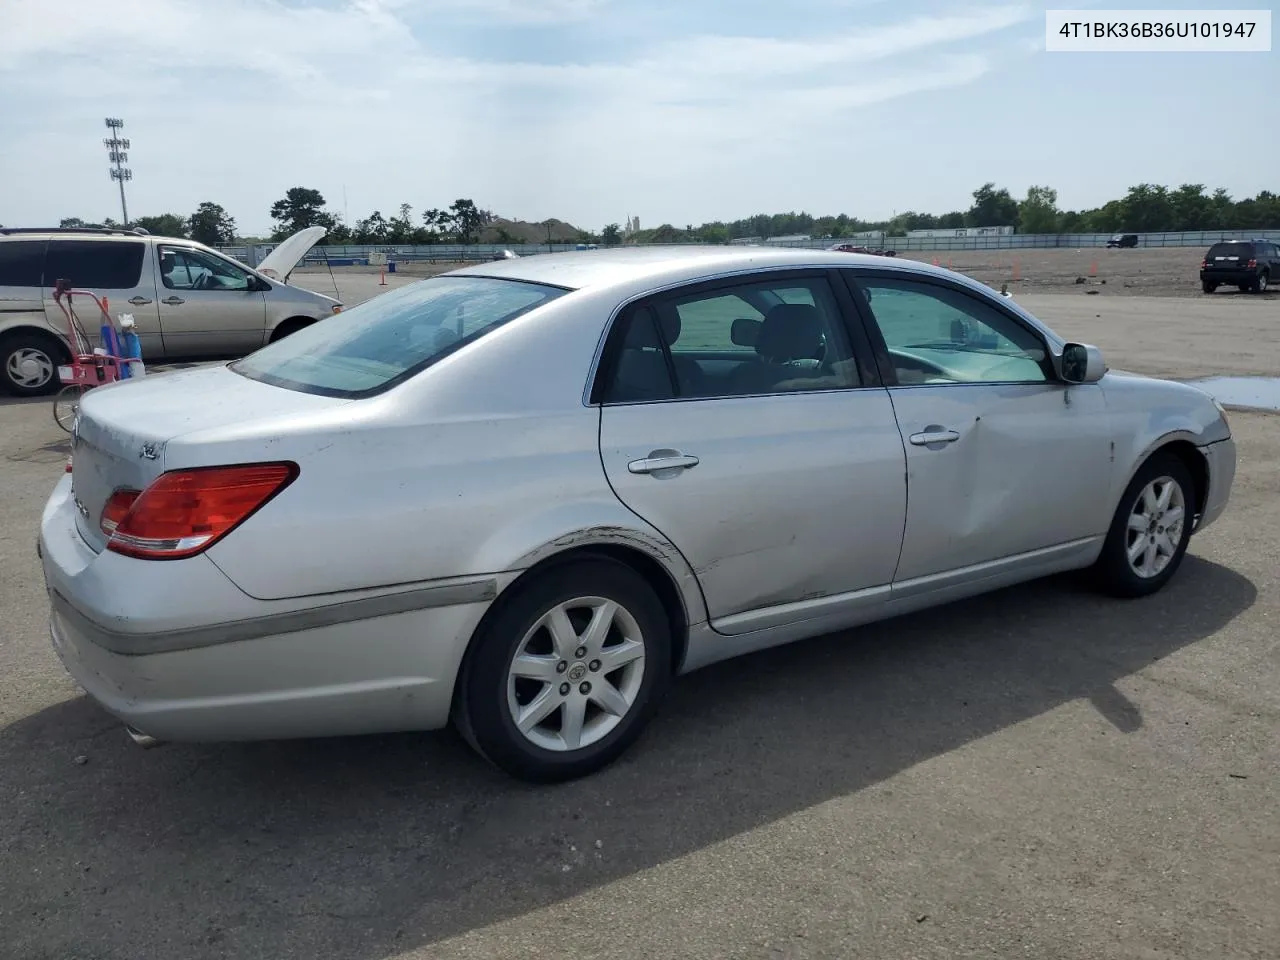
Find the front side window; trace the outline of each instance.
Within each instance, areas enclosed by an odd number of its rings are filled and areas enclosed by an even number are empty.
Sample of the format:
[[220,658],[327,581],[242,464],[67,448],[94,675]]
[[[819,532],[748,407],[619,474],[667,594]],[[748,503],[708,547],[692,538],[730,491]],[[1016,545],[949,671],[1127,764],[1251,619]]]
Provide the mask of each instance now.
[[219,258],[195,249],[163,246],[159,250],[162,283],[165,288],[189,291],[209,290],[214,291],[244,291],[250,288],[249,273]]
[[899,384],[1045,382],[1051,379],[1051,366],[1045,344],[1036,334],[993,306],[983,303],[979,298],[947,286],[906,279],[870,277],[855,278],[882,335]]
[[598,396],[606,402],[627,403],[680,398],[713,398],[849,388],[862,386],[837,300],[824,277],[797,279],[793,276],[777,281],[753,281],[685,294],[667,294],[630,309],[621,316],[616,351]]
[[563,288],[521,281],[476,277],[441,276],[414,283],[377,297],[300,330],[232,364],[230,368],[248,378],[299,391],[351,398],[372,395],[400,383],[443,357],[504,324],[567,293]]
[[75,288],[95,290],[129,290],[139,285],[146,244],[142,241],[110,240],[66,240],[54,239],[49,242],[44,273],[44,285],[52,287],[56,280],[65,279]]

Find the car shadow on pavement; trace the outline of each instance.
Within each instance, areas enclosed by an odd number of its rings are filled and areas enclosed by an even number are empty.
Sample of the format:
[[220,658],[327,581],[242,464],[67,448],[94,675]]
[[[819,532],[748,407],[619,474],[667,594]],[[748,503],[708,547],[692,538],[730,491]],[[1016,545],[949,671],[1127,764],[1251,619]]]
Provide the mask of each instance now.
[[128,741],[120,725],[81,695],[0,730],[0,862],[0,922],[13,956],[146,958],[323,956],[329,960],[378,960],[534,911],[884,780],[906,769],[1074,700],[1088,700],[1122,737],[1142,728],[1141,708],[1115,690],[1116,681],[1211,635],[1255,602],[1256,587],[1231,569],[1189,555],[1172,586],[1156,598],[1125,602],[1097,597],[1070,578],[1050,579],[878,625],[800,643],[706,668],[679,681],[651,728],[627,757],[599,775],[558,787],[532,787],[508,780],[479,761],[450,733],[212,746],[170,744],[145,752]]

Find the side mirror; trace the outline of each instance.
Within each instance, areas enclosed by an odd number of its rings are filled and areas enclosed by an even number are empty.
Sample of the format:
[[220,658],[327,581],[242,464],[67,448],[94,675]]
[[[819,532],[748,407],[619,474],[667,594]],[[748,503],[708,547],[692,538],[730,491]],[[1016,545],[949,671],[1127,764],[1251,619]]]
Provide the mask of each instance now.
[[751,318],[737,318],[732,322],[730,336],[731,342],[737,346],[751,347],[755,346],[762,322]]
[[1074,343],[1069,343],[1064,346],[1060,363],[1060,375],[1064,382],[1077,384],[1098,382],[1106,372],[1106,366],[1101,351],[1096,346]]

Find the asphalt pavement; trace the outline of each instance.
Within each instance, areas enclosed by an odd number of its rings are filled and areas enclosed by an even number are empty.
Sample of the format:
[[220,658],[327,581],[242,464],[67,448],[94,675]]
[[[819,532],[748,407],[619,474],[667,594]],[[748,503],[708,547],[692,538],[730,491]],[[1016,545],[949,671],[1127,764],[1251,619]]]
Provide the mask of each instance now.
[[[884,957],[1181,958],[1274,958],[1280,939],[1280,534],[1280,415],[1232,411],[1240,468],[1228,513],[1200,537],[1172,585],[1154,598],[1124,602],[1097,597],[1071,578],[1054,578],[917,615],[723,663],[681,679],[651,728],[624,761],[591,779],[548,789],[515,784],[483,765],[450,732],[332,740],[140,749],[69,681],[47,641],[46,600],[34,547],[40,509],[66,458],[66,444],[44,401],[0,402],[0,902],[0,959],[13,960],[244,958]],[[1130,297],[1109,324],[1046,302],[1128,369],[1149,357],[1155,322],[1167,335],[1194,337]],[[1280,370],[1274,338],[1249,345],[1256,363]],[[1162,360],[1164,375],[1200,376]]]

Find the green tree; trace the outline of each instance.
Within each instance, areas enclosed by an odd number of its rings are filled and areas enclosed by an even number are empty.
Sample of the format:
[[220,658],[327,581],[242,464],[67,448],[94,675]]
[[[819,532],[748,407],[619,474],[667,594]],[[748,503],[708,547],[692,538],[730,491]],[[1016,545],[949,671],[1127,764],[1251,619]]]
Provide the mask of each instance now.
[[188,234],[188,228],[187,219],[177,214],[163,214],[154,216],[138,217],[133,222],[133,226],[142,228],[154,235],[181,238],[186,238]]
[[1018,209],[1017,203],[1006,188],[996,189],[994,182],[987,182],[972,193],[974,202],[966,215],[966,226],[978,227],[1014,225],[1017,221]]
[[1018,228],[1020,232],[1030,234],[1054,234],[1059,228],[1060,215],[1057,206],[1057,191],[1047,186],[1030,186],[1026,197],[1018,206]]
[[470,244],[483,226],[485,221],[485,212],[480,211],[471,199],[459,198],[448,208],[452,227],[460,240],[463,244]]
[[354,242],[358,244],[377,244],[386,243],[391,234],[391,225],[379,211],[375,210],[370,216],[357,222],[354,229]]
[[198,208],[190,217],[187,224],[190,238],[209,246],[234,243],[236,236],[236,225],[234,220],[220,204],[206,201],[199,204]]
[[601,240],[604,245],[609,246],[615,246],[620,244],[622,239],[620,225],[616,223],[610,223],[604,227],[601,233]]
[[274,239],[283,239],[301,230],[314,226],[322,226],[331,230],[336,222],[335,217],[324,209],[325,203],[323,196],[319,191],[311,188],[295,187],[288,190],[285,197],[273,204],[270,211],[271,217],[278,225],[274,235]]
[[412,206],[407,203],[402,203],[399,208],[399,215],[389,220],[389,231],[388,242],[398,244],[407,244],[415,242],[416,235],[418,231],[412,219]]
[[421,218],[424,224],[425,234],[422,239],[426,243],[440,242],[446,239],[451,225],[451,219],[448,212],[434,207],[423,212]]

